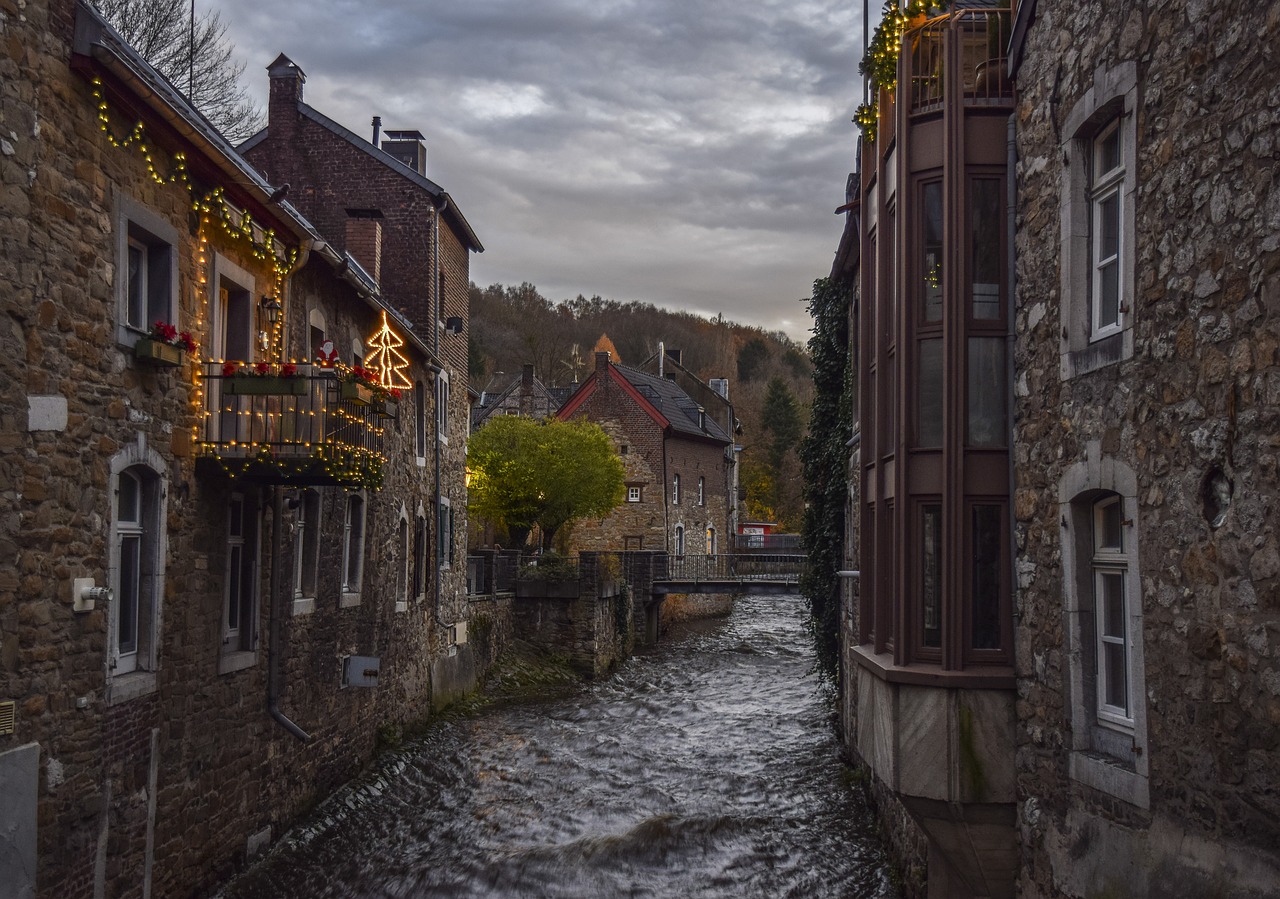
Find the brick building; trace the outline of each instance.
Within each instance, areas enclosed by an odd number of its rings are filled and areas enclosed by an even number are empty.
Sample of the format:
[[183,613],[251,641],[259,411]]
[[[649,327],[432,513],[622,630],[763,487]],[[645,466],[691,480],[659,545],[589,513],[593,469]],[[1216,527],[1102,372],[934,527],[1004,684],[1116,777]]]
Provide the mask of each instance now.
[[504,383],[497,374],[491,383],[476,399],[471,408],[471,430],[478,429],[494,415],[516,415],[529,418],[542,419],[553,417],[569,394],[570,388],[549,388],[535,376],[533,363],[525,363],[520,374],[512,377]]
[[574,542],[577,549],[606,551],[665,550],[675,555],[723,552],[721,541],[728,540],[732,502],[727,490],[727,470],[732,460],[732,439],[706,410],[691,399],[673,380],[612,363],[607,352],[596,352],[594,369],[556,414],[565,421],[581,415],[601,426],[610,437],[624,464],[626,492],[625,503],[599,523],[582,521],[575,529]]
[[[376,217],[354,216],[348,252],[319,232],[100,20],[89,4],[61,1],[0,10],[7,41],[0,55],[0,115],[8,135],[0,160],[0,272],[8,289],[1,293],[0,416],[0,547],[7,562],[0,574],[0,805],[0,889],[7,897],[182,896],[207,894],[327,789],[346,780],[371,757],[379,729],[422,719],[474,679],[477,655],[466,639],[462,554],[438,510],[434,447],[443,443],[435,388],[451,363],[386,300]],[[387,389],[354,383],[356,361],[403,388],[397,404]],[[443,472],[460,485],[461,465],[442,453]],[[189,334],[195,349],[177,347],[167,328]],[[333,350],[339,365],[316,365],[318,348]]]
[[842,719],[847,745],[866,765],[912,896],[1274,896],[1280,876],[1280,684],[1275,649],[1280,581],[1275,520],[1279,263],[1274,109],[1278,18],[1232,2],[1209,13],[1182,1],[1152,9],[1026,1],[1007,11],[969,3],[905,24],[894,85],[879,91],[851,189],[836,274],[852,276],[857,433],[851,462],[850,567],[861,572],[844,597]]

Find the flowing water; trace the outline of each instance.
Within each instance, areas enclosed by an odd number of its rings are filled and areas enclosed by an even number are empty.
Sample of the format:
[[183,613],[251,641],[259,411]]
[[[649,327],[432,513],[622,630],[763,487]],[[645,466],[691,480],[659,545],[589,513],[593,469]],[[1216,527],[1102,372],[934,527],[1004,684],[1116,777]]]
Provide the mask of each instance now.
[[871,813],[838,755],[829,709],[811,669],[812,654],[798,597],[743,597],[729,619],[675,627],[657,648],[630,660],[612,677],[552,701],[488,710],[474,718],[441,721],[424,737],[383,758],[368,776],[330,799],[258,864],[223,892],[226,899],[327,899],[331,897],[528,897],[532,899],[640,897],[887,897],[893,895]]

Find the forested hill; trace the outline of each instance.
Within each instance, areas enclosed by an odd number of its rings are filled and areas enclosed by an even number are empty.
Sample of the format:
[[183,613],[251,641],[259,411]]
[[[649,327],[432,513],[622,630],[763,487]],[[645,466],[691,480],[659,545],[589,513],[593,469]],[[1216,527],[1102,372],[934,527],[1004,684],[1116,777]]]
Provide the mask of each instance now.
[[686,312],[665,310],[648,303],[615,301],[595,296],[552,302],[527,282],[520,285],[470,286],[470,380],[474,389],[483,390],[500,372],[513,377],[525,363],[533,363],[536,376],[550,387],[576,384],[592,370],[594,349],[603,337],[613,345],[614,361],[637,366],[656,353],[660,341],[668,351],[680,350],[682,365],[703,380],[729,378],[730,396],[744,431],[739,440],[744,446],[742,481],[747,488],[750,515],[797,525],[800,503],[799,465],[791,448],[801,437],[812,393],[811,367],[805,346],[779,333],[718,319],[708,319]]

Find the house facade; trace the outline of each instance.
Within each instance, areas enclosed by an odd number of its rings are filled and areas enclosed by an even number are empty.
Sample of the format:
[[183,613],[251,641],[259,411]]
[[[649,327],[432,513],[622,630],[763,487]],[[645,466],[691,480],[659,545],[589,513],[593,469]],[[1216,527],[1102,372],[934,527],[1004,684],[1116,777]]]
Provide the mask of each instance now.
[[1268,895],[1280,881],[1278,782],[1280,709],[1272,641],[1277,590],[1272,508],[1280,489],[1270,457],[1275,420],[1277,253],[1274,123],[1255,114],[1278,89],[1272,51],[1280,21],[1231,7],[1207,16],[1191,3],[1162,7],[1158,16],[1092,2],[1067,8],[1028,0],[1010,11],[964,4],[905,22],[892,79],[869,112],[835,274],[851,278],[857,430],[850,462],[850,544],[843,620],[842,719],[847,746],[867,767],[911,893],[934,896]]
[[[210,893],[321,794],[356,773],[374,751],[378,733],[420,720],[475,678],[464,592],[448,585],[465,557],[441,523],[435,447],[443,443],[437,384],[450,365],[386,297],[368,216],[359,217],[348,249],[319,231],[83,3],[29,4],[21,17],[1,7],[0,106],[6,127],[0,226],[4,329],[0,541],[7,562],[0,574],[0,802],[0,892],[20,897],[181,896]],[[461,485],[462,467],[441,453],[442,471]]]
[[496,376],[490,386],[477,397],[471,408],[471,430],[477,429],[495,415],[515,415],[528,418],[545,419],[553,417],[562,405],[562,399],[568,388],[549,388],[535,376],[533,363],[525,363],[520,374],[512,377],[504,383]]
[[727,542],[732,504],[726,486],[733,442],[718,423],[671,380],[612,363],[607,352],[596,352],[594,369],[556,415],[565,421],[581,415],[605,429],[624,464],[626,493],[623,505],[599,522],[585,521],[576,525],[573,538],[576,549],[600,551],[664,550],[676,556],[722,553]]

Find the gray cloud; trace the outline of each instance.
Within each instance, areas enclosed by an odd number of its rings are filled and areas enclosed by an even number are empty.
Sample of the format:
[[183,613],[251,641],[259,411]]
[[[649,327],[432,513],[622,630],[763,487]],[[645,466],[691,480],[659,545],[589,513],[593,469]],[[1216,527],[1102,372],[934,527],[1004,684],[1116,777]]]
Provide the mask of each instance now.
[[266,100],[265,65],[283,50],[308,73],[306,101],[358,133],[368,133],[371,115],[382,115],[385,128],[419,128],[428,138],[429,175],[449,190],[487,247],[471,264],[476,283],[531,281],[550,299],[592,294],[702,312],[805,337],[809,323],[802,304],[814,279],[827,273],[842,223],[831,211],[843,202],[844,179],[852,166],[855,132],[849,121],[861,91],[856,69],[861,47],[860,12],[837,0],[482,0],[478,2],[313,0],[283,27],[278,6],[250,0],[221,0],[220,9],[260,101]]

